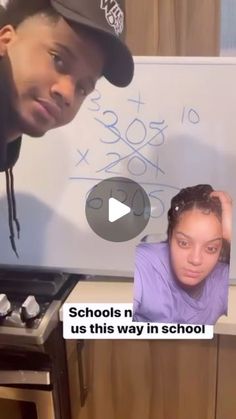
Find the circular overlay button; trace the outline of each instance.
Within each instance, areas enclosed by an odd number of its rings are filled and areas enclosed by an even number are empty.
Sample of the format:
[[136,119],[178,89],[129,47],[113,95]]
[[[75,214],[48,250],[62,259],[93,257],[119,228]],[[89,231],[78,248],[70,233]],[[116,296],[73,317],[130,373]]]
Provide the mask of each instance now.
[[104,180],[95,186],[91,191],[86,201],[86,215],[89,225],[96,234],[104,239],[114,242],[121,242],[130,240],[140,234],[146,226],[150,218],[151,208],[148,196],[143,188],[137,183],[128,178],[118,177],[113,177]]

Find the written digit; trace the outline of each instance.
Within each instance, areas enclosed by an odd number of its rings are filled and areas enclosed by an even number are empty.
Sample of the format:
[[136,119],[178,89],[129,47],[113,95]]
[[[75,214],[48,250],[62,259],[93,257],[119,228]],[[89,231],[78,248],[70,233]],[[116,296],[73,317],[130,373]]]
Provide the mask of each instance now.
[[165,136],[164,132],[168,127],[168,125],[162,126],[160,125],[164,125],[165,121],[163,120],[164,121],[156,122],[152,121],[149,125],[149,128],[153,130],[156,130],[157,132],[148,142],[149,145],[154,146],[161,146],[165,141]]
[[[151,213],[151,218],[159,218],[163,215],[165,211],[165,207],[163,201],[157,196],[154,194],[160,194],[160,192],[164,192],[161,190],[154,190],[149,193],[149,197],[154,199],[155,201],[153,205],[151,205],[151,206],[156,213],[156,209],[158,208],[159,210],[157,214],[158,215],[153,215],[153,213]],[[158,206],[157,208],[156,206],[158,202]]]
[[93,106],[89,107],[88,106],[88,110],[95,112],[96,112],[100,111],[101,107],[100,103],[99,102],[101,98],[101,94],[100,93],[96,88],[91,95],[90,100]]
[[115,112],[110,110],[107,110],[103,112],[103,117],[104,115],[107,119],[107,122],[95,117],[95,120],[99,122],[101,124],[110,132],[115,135],[115,139],[113,140],[105,140],[101,139],[100,141],[104,143],[111,144],[113,144],[119,141],[121,137],[120,131],[119,130],[116,125],[117,125],[118,121],[118,117]]
[[200,121],[200,117],[198,113],[195,109],[191,108],[186,109],[184,106],[181,119],[182,124],[183,123],[188,122],[192,124],[198,124]]
[[126,131],[126,138],[129,143],[134,144],[141,144],[146,138],[147,130],[144,123],[139,119],[137,118],[135,118],[129,125]]
[[105,154],[108,156],[113,155],[117,157],[117,158],[118,159],[114,160],[106,166],[98,170],[97,169],[97,173],[104,171],[108,173],[117,174],[121,174],[118,172],[116,172],[109,170],[113,167],[119,163],[121,159],[121,155],[119,153],[113,152],[112,152]]

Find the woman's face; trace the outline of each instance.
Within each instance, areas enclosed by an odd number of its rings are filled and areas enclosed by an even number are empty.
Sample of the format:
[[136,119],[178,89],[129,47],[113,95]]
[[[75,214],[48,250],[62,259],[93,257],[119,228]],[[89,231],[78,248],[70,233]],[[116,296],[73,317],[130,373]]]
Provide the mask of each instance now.
[[199,209],[186,210],[180,215],[178,223],[173,230],[170,242],[170,251],[172,267],[179,281],[184,285],[193,286],[198,284],[204,279],[205,279],[215,266],[218,260],[222,246],[222,224],[214,213],[205,213]]

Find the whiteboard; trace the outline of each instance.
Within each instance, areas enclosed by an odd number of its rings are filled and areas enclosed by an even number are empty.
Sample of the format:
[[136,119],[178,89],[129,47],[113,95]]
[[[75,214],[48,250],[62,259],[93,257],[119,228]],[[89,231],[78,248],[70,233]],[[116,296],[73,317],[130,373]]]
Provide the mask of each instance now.
[[[134,249],[144,235],[154,235],[159,238],[165,235],[167,224],[166,215],[171,198],[180,188],[201,183],[210,183],[214,188],[228,191],[235,200],[236,194],[236,60],[232,58],[135,57],[135,76],[131,85],[123,89],[112,86],[104,79],[100,80],[95,91],[88,97],[75,120],[68,126],[50,132],[41,139],[24,138],[20,159],[14,170],[18,217],[21,224],[21,239],[16,243],[20,257],[18,261],[11,249],[8,237],[7,208],[4,177],[1,181],[0,212],[0,233],[1,237],[0,264],[61,269],[70,272],[98,275],[132,276],[134,268]],[[122,176],[130,178],[143,186],[150,198],[152,209],[150,221],[144,231],[137,238],[121,243],[113,243],[100,238],[90,229],[85,216],[85,203],[88,193],[99,181],[114,176]],[[235,228],[232,250],[231,278],[236,279]]]

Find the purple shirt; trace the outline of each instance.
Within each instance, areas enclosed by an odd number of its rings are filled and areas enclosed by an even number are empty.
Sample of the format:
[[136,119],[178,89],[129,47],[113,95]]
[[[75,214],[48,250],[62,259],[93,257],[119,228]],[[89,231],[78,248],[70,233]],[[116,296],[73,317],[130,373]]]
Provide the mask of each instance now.
[[228,264],[219,262],[205,280],[202,293],[200,297],[196,298],[191,297],[186,291],[179,286],[170,264],[169,247],[168,242],[162,242],[158,243],[142,243],[136,248],[135,263],[133,321],[169,323],[181,323],[214,325],[220,316],[227,313],[228,297],[229,268]]

